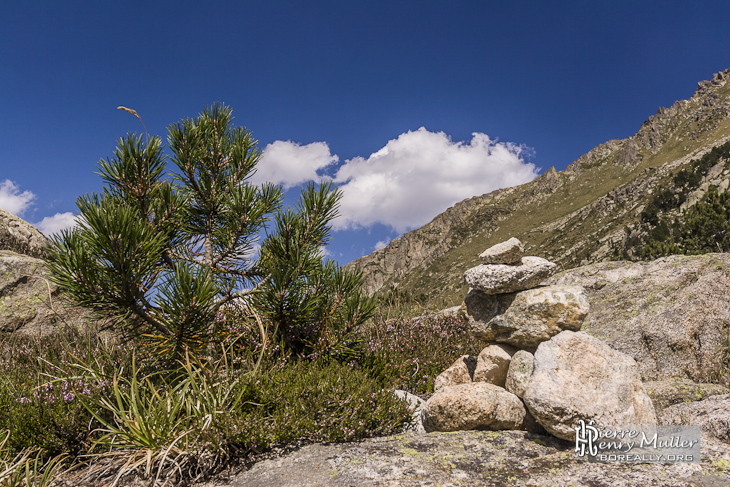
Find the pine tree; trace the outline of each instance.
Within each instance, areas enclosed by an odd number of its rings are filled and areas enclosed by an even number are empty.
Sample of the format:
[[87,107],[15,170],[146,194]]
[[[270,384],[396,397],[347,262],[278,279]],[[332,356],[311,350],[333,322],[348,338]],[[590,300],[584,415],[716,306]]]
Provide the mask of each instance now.
[[[261,154],[249,130],[233,126],[231,108],[215,103],[194,119],[186,119],[169,127],[169,145],[177,171],[165,180],[166,159],[160,138],[129,135],[119,140],[113,157],[99,162],[99,173],[106,184],[102,193],[82,196],[77,201],[81,221],[78,226],[55,237],[50,268],[53,280],[77,303],[111,319],[111,327],[151,344],[157,353],[175,357],[187,350],[201,353],[216,336],[216,315],[223,306],[237,305],[255,306],[272,324],[271,330],[299,353],[321,341],[320,336],[337,336],[340,341],[354,327],[373,313],[374,303],[358,291],[363,276],[347,272],[331,261],[324,262],[321,249],[329,240],[329,222],[336,217],[340,193],[329,184],[307,186],[296,209],[282,209],[282,189],[269,183],[259,187],[250,182]],[[257,261],[255,252],[260,234],[267,232]],[[267,229],[273,217],[275,224],[273,231]]]

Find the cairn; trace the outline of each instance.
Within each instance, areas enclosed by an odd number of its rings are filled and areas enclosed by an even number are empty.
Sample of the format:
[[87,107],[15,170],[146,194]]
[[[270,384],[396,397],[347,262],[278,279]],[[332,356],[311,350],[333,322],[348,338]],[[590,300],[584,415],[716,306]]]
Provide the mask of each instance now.
[[450,431],[476,429],[523,429],[537,433],[547,432],[564,439],[574,439],[577,420],[599,418],[607,427],[631,424],[656,424],[654,408],[642,385],[636,365],[632,358],[611,348],[580,330],[590,307],[585,289],[579,286],[539,285],[557,271],[557,265],[543,258],[524,255],[524,246],[517,238],[511,238],[484,251],[480,256],[482,264],[465,271],[465,279],[471,288],[464,301],[472,335],[487,345],[477,357],[463,356],[435,379],[435,393],[421,408],[421,420],[426,431]]

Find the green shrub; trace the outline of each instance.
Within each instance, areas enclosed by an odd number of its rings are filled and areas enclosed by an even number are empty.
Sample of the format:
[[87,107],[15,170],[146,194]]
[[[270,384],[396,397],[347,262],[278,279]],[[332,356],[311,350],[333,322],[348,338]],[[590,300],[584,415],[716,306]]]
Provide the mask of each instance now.
[[[113,157],[99,162],[99,173],[106,184],[102,193],[82,196],[77,201],[80,216],[78,226],[55,237],[49,269],[53,280],[73,301],[112,319],[115,329],[144,340],[157,353],[175,361],[189,352],[204,356],[217,342],[221,328],[216,314],[226,306],[253,304],[273,325],[270,330],[297,354],[307,354],[311,348],[334,347],[356,326],[372,315],[373,301],[358,292],[362,275],[348,271],[331,261],[324,262],[321,249],[329,242],[329,222],[337,216],[341,193],[330,184],[307,185],[295,207],[282,209],[283,190],[271,184],[255,185],[250,182],[261,154],[249,130],[233,125],[231,109],[218,103],[204,110],[197,118],[184,120],[169,127],[169,146],[178,172],[165,180],[166,160],[161,139],[130,134],[120,140]],[[263,238],[258,259],[253,258],[258,238]]]
[[471,337],[466,320],[461,317],[441,317],[435,316],[412,319],[393,319],[387,320],[377,319],[361,328],[365,350],[359,362],[360,366],[372,377],[379,381],[382,387],[403,389],[413,393],[422,394],[433,392],[433,384],[437,375],[450,366],[461,356],[467,354],[476,356],[481,350],[480,345]]
[[411,415],[405,403],[397,399],[390,391],[384,390],[362,370],[350,365],[332,363],[299,361],[262,375],[246,385],[245,404],[242,409],[231,414],[228,420],[230,440],[249,450],[265,449],[271,446],[303,439],[314,441],[351,441],[367,437],[387,435],[400,432],[411,419]]
[[61,454],[79,455],[87,452],[90,444],[89,435],[94,426],[92,417],[79,401],[79,396],[98,397],[106,395],[110,389],[108,383],[56,380],[67,365],[81,358],[98,357],[108,371],[123,365],[128,359],[129,348],[101,340],[94,332],[82,333],[75,329],[63,329],[55,335],[40,338],[15,336],[5,341],[0,349],[0,430],[8,430],[10,434],[7,446],[16,452],[26,449],[41,449],[46,458]]

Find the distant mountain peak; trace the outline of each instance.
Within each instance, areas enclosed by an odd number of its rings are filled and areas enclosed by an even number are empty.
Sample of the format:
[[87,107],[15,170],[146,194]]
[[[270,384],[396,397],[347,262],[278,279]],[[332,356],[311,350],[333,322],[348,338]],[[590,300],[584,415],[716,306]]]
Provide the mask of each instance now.
[[395,287],[427,296],[434,302],[445,305],[458,304],[466,289],[462,279],[463,272],[474,265],[480,252],[498,242],[515,236],[524,242],[530,255],[546,257],[566,268],[609,259],[617,246],[621,246],[627,238],[626,227],[636,221],[652,192],[668,182],[679,169],[730,138],[730,68],[698,83],[697,89],[690,99],[677,101],[668,108],[661,107],[643,122],[635,134],[625,139],[613,139],[597,146],[559,172],[552,167],[530,182],[519,186],[501,189],[459,202],[422,227],[393,240],[384,248],[351,262],[348,267],[362,270],[366,277],[366,288],[371,293],[383,293]]

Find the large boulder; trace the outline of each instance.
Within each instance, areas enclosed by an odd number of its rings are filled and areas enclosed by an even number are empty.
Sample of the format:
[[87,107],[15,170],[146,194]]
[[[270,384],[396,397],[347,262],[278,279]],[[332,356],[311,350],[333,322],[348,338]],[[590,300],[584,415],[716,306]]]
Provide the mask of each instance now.
[[427,432],[438,431],[483,430],[509,430],[522,428],[525,421],[526,413],[523,403],[518,398],[501,387],[483,382],[468,383],[443,388],[436,392],[426,403],[421,412],[424,427]]
[[664,409],[660,416],[661,423],[667,425],[684,425],[688,424],[701,426],[703,431],[722,441],[730,443],[730,394],[714,396],[699,401],[677,404]]
[[513,264],[482,264],[467,270],[463,276],[470,287],[481,291],[487,294],[496,294],[511,293],[533,288],[555,273],[558,265],[539,257],[527,256],[521,258],[520,262]]
[[671,377],[687,378],[695,382],[727,382],[726,354],[730,325],[730,254],[708,254],[699,256],[671,256],[648,262],[602,262],[570,270],[557,275],[546,282],[555,284],[583,286],[587,291],[592,310],[582,328],[612,347],[633,357],[639,365],[639,370],[644,381],[666,380]]
[[523,398],[526,406],[540,424],[551,434],[567,440],[575,440],[575,429],[580,419],[587,421],[593,419],[599,427],[615,429],[633,425],[656,425],[656,416],[652,402],[643,387],[636,363],[632,358],[611,348],[599,340],[583,332],[564,331],[540,345],[534,356],[534,369]]
[[0,209],[0,250],[9,250],[14,252],[39,258],[47,257],[50,246],[50,241],[38,230],[32,225],[11,213],[5,210]]
[[516,293],[497,295],[491,295],[472,289],[465,298],[466,310],[472,333],[476,338],[491,342],[506,343],[521,349],[534,350],[540,343],[549,339],[564,330],[579,331],[589,309],[589,303],[583,288],[576,286],[544,286]]
[[58,287],[49,281],[47,268],[43,260],[5,250],[0,250],[0,332],[16,332],[26,334],[47,334],[53,332],[59,324],[64,322],[79,325],[88,313],[83,309],[67,305],[61,298]]

